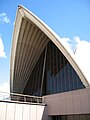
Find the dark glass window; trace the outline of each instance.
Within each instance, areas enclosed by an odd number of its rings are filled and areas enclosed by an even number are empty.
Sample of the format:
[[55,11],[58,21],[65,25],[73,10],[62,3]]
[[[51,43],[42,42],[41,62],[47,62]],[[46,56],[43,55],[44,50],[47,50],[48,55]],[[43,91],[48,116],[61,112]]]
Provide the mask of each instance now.
[[[64,92],[68,91],[72,91],[73,90],[85,88],[84,84],[82,82],[76,72],[68,61],[59,49],[50,41],[47,45],[46,47],[47,47],[46,59],[45,63],[44,78],[42,79],[43,70],[45,55],[46,48],[45,48],[37,62],[31,74],[30,73],[30,77],[24,90],[24,94],[36,95],[39,96],[52,94]],[[43,80],[43,84],[41,84],[42,82]]]

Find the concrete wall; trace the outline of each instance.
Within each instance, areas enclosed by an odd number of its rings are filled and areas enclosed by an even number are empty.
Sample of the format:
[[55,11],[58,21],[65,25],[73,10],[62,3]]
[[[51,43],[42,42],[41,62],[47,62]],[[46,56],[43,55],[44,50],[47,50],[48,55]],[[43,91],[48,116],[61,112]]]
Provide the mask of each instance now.
[[4,102],[0,102],[0,120],[47,120],[47,118],[46,107],[41,105],[35,105],[31,104],[33,105],[23,104],[12,103],[10,102],[11,103]]
[[63,115],[78,114],[90,114],[90,88],[85,89],[77,90],[74,91],[61,93],[57,94],[49,95],[44,97],[45,99],[45,103],[47,104],[48,108],[48,115]]

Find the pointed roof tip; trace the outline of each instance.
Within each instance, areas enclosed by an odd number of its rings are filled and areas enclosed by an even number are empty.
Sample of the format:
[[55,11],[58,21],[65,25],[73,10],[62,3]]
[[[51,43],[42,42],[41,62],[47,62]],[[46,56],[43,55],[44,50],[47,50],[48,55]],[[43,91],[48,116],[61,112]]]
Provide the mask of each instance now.
[[21,7],[22,9],[22,5],[18,5],[19,10]]

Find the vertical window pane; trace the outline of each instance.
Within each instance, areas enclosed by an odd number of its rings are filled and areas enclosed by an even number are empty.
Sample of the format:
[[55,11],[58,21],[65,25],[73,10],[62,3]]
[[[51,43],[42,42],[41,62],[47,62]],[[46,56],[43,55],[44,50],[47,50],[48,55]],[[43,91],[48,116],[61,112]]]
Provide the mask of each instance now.
[[[46,57],[45,70],[43,85],[43,94],[41,95],[46,95],[58,93],[63,92],[70,91],[78,89],[81,89],[85,87],[79,77],[76,72],[73,68],[69,62],[62,53],[54,44],[54,43],[50,41],[49,43],[48,41],[47,48],[47,53]],[[45,49],[44,49],[35,66],[34,67],[34,68],[31,74],[30,75],[29,79],[24,90],[24,94],[37,95],[39,96],[41,92],[41,87],[42,79],[43,69],[45,53]]]

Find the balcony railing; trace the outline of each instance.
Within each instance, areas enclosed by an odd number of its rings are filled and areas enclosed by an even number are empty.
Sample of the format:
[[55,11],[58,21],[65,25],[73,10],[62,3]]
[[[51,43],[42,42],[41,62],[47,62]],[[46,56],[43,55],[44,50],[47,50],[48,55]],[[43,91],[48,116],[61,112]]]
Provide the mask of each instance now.
[[11,102],[15,102],[28,103],[35,103],[39,104],[43,103],[44,105],[44,101],[42,97],[34,96],[26,95],[13,93],[0,92],[0,101],[6,101]]

